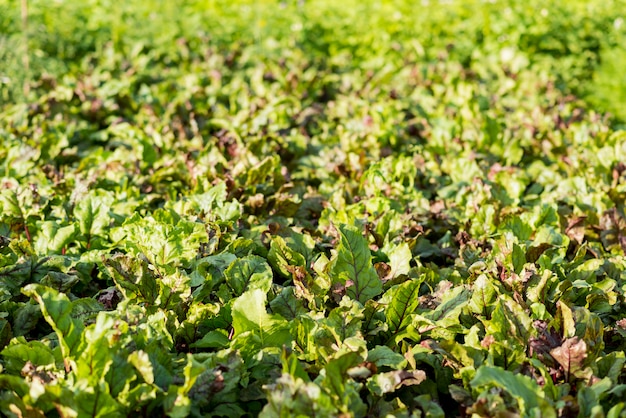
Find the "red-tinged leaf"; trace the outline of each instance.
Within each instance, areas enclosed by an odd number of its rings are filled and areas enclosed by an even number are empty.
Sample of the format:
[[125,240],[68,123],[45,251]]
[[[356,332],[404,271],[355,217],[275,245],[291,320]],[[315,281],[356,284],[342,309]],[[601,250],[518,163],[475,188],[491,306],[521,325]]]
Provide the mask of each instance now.
[[567,381],[570,381],[572,377],[590,377],[591,372],[584,369],[584,362],[587,357],[587,347],[585,342],[577,337],[573,337],[564,341],[560,347],[555,348],[550,351],[550,355],[559,363],[564,370],[565,376]]

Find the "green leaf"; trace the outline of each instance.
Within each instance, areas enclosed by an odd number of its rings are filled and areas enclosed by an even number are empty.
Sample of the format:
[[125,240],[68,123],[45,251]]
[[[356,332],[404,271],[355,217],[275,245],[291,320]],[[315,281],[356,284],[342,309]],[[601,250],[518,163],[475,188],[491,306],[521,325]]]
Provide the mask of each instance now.
[[204,294],[208,294],[214,286],[222,281],[224,276],[224,272],[237,258],[235,255],[228,252],[224,252],[219,254],[205,257],[194,261],[191,267],[192,271],[190,274],[192,287],[200,286],[200,289],[195,290],[193,294]]
[[426,380],[426,374],[423,370],[418,370],[410,372],[405,370],[397,370],[389,372],[379,373],[368,379],[367,386],[372,393],[380,397],[386,394],[391,393],[403,386],[409,386],[418,385]]
[[270,307],[273,312],[280,315],[287,320],[293,320],[308,312],[304,299],[296,297],[296,288],[291,286],[282,289],[280,293],[270,302]]
[[424,314],[425,317],[437,322],[439,326],[447,327],[448,326],[458,322],[458,317],[463,309],[468,303],[470,293],[467,288],[461,286],[457,286],[450,291],[445,293],[442,298],[441,303],[433,310]]
[[116,321],[112,316],[103,312],[98,315],[95,324],[86,328],[84,332],[84,336],[85,344],[77,357],[74,373],[77,379],[86,381],[95,388],[102,383],[106,383],[106,376],[112,366],[114,359],[113,354],[117,348],[116,339],[113,337],[116,333],[115,329]]
[[154,271],[149,267],[148,263],[145,259],[123,255],[117,255],[104,259],[104,264],[118,289],[126,299],[137,300],[153,306],[156,302],[159,294],[159,290]]
[[180,386],[170,386],[164,402],[165,412],[169,417],[176,418],[183,418],[189,415],[191,408],[191,401],[189,394],[195,383],[198,378],[206,368],[202,363],[198,361],[190,354],[188,354],[186,364],[183,370],[184,383]]
[[77,227],[73,224],[62,227],[57,221],[44,221],[38,225],[39,231],[35,243],[35,249],[40,254],[61,254],[64,249],[66,249],[69,244],[74,241],[77,235]]
[[221,332],[217,331],[211,331],[206,333],[203,337],[190,345],[190,347],[195,348],[225,348],[229,346],[230,341],[227,335]]
[[514,270],[516,274],[520,274],[526,262],[526,255],[521,247],[517,244],[513,244],[513,247],[511,256]]
[[350,391],[346,389],[349,387],[348,378],[348,370],[353,367],[359,364],[363,359],[360,353],[356,352],[348,352],[331,360],[324,369],[325,371],[325,375],[321,383],[323,388],[329,392],[332,396],[340,402],[340,405],[344,405],[349,404],[349,399]]
[[4,359],[4,366],[9,373],[15,374],[19,374],[27,362],[31,363],[35,366],[55,365],[55,357],[51,348],[39,341],[27,341],[22,337],[10,341],[12,342],[6,347],[0,353]]
[[376,346],[375,348],[368,351],[367,361],[376,364],[377,367],[384,367],[382,366],[390,367],[397,370],[405,368],[407,364],[407,361],[404,356],[394,351],[390,348],[386,346]]
[[311,416],[338,416],[338,411],[334,399],[316,384],[311,382],[307,382],[288,374],[283,373],[275,382],[265,387],[267,394],[268,403],[264,407],[258,417],[263,418],[304,417]]
[[396,335],[402,331],[411,321],[411,314],[415,312],[419,304],[419,290],[423,279],[419,280],[414,279],[405,282],[395,288],[390,289],[389,293],[392,293],[391,301],[385,311],[387,322],[392,336]]
[[265,293],[269,292],[272,282],[272,270],[265,260],[259,256],[251,255],[234,261],[224,272],[226,282],[236,296],[243,294],[245,290],[260,289]]
[[177,269],[171,273],[163,275],[158,282],[159,288],[159,298],[154,302],[165,309],[171,309],[180,312],[185,309],[185,305],[189,302],[191,295],[191,278],[182,270]]
[[277,316],[268,314],[266,308],[267,295],[262,289],[253,289],[244,293],[233,302],[232,309],[233,327],[235,331],[235,337],[249,331],[257,335],[260,339],[263,346],[274,346],[279,347],[289,342],[291,338],[287,329],[287,322],[283,319]]
[[94,386],[89,385],[79,381],[77,387],[74,400],[77,407],[78,416],[101,417],[119,417],[123,415],[123,410],[120,404],[110,395],[106,383],[101,382]]
[[332,336],[337,344],[339,345],[347,339],[354,337],[360,337],[360,333],[362,325],[362,320],[364,316],[364,308],[357,301],[344,297],[341,301],[339,306],[331,311],[328,316],[323,322],[326,329],[331,332]]
[[515,344],[521,347],[525,347],[534,330],[531,319],[521,306],[511,298],[505,295],[501,295],[498,299],[490,321],[484,320],[486,331],[494,336],[496,341],[501,341],[507,344]]
[[41,310],[37,302],[29,301],[21,306],[14,312],[13,331],[16,337],[28,334],[31,330],[37,326],[37,323],[41,317]]
[[482,386],[493,387],[504,389],[514,397],[518,402],[521,413],[526,416],[531,416],[535,414],[539,414],[543,417],[556,417],[556,412],[544,398],[544,394],[540,386],[526,376],[491,366],[482,366],[478,368],[475,377],[469,382],[473,389],[477,389]]
[[481,273],[472,286],[472,294],[468,304],[470,311],[478,315],[489,316],[493,310],[492,306],[496,297],[496,289],[487,275]]
[[138,214],[126,219],[120,230],[124,237],[124,245],[137,256],[143,256],[148,258],[150,262],[158,266],[175,266],[190,262],[198,253],[201,242],[208,242],[207,232],[202,224],[189,221],[170,211],[159,209],[152,213],[151,217],[140,218]]
[[149,357],[147,353],[142,350],[138,350],[131,353],[128,357],[128,362],[133,365],[145,382],[149,384],[154,384],[154,374],[152,364]]
[[354,227],[343,225],[339,229],[341,237],[340,244],[337,250],[337,258],[335,259],[331,269],[331,275],[336,283],[338,282],[345,286],[347,294],[354,299],[364,304],[368,300],[378,295],[382,292],[382,283],[371,261],[372,257],[366,240],[358,230]]
[[84,328],[83,322],[72,317],[72,304],[67,296],[52,289],[38,284],[29,284],[21,290],[25,295],[34,298],[39,304],[45,319],[57,334],[63,355],[66,361],[74,359],[81,343],[81,338]]
[[113,198],[110,194],[102,192],[90,192],[87,196],[77,202],[74,208],[74,213],[80,232],[87,239],[86,246],[90,250],[93,237],[99,236],[103,236],[111,220],[109,213]]
[[409,245],[405,242],[403,242],[398,245],[394,246],[392,250],[387,250],[383,249],[389,258],[389,265],[391,266],[391,270],[389,276],[390,278],[394,278],[400,275],[407,275],[410,270],[410,262],[413,257]]
[[18,196],[14,190],[8,190],[4,189],[0,194],[0,206],[2,209],[2,213],[3,217],[9,217],[23,220],[24,216],[18,200]]
[[13,335],[10,323],[6,319],[2,318],[0,318],[0,348],[4,347],[8,344],[11,339]]
[[306,261],[303,255],[290,248],[282,237],[276,235],[273,239],[270,245],[270,249],[267,257],[272,266],[284,276],[290,278],[291,278],[295,271],[294,267],[306,267]]
[[204,193],[190,196],[185,199],[193,203],[202,218],[212,221],[220,220],[225,221],[233,221],[237,219],[241,216],[241,205],[236,200],[228,201],[228,193],[226,189],[226,182],[220,182]]

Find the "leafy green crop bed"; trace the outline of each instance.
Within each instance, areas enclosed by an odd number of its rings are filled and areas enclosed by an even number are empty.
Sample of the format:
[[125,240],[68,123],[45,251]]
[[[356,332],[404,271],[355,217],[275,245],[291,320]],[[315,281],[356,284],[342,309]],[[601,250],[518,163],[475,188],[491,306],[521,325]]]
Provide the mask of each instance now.
[[28,32],[23,34],[18,2],[0,1],[0,412],[13,417],[355,416],[626,417],[626,131],[619,129],[624,119],[626,43],[623,1],[536,1],[524,2],[350,1],[29,1]]

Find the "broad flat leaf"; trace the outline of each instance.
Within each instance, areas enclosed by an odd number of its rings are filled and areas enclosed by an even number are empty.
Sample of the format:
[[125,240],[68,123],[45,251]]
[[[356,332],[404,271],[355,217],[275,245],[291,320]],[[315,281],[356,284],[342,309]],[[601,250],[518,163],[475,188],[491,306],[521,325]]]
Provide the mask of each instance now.
[[230,341],[227,335],[218,331],[211,331],[207,333],[203,337],[190,345],[190,347],[195,348],[225,348],[229,346]]
[[520,274],[526,262],[526,256],[523,249],[519,245],[514,243],[511,255],[513,266],[514,271],[516,274]]
[[560,347],[555,348],[550,351],[550,355],[563,367],[566,377],[566,381],[570,381],[571,377],[575,377],[586,378],[590,377],[591,370],[585,370],[584,362],[587,357],[587,347],[584,340],[575,337],[566,339]]
[[200,375],[206,370],[206,366],[194,358],[191,354],[187,354],[187,362],[183,371],[184,383],[180,386],[171,385],[168,389],[167,395],[164,401],[164,406],[165,412],[169,417],[176,418],[183,418],[189,416],[191,408],[191,400],[189,397],[189,393]]
[[491,320],[483,320],[487,332],[495,337],[496,341],[500,341],[510,343],[516,341],[517,345],[525,347],[530,338],[534,333],[531,319],[521,306],[510,297],[505,295],[500,295],[492,315]]
[[487,275],[481,273],[472,285],[472,295],[469,301],[468,306],[471,312],[481,315],[488,316],[491,312],[493,303],[496,297],[496,289]]
[[587,354],[589,362],[594,361],[600,356],[602,355],[602,352],[605,347],[604,338],[604,324],[598,315],[585,308],[577,307],[573,312],[576,325],[576,335],[581,336],[587,347]]
[[14,190],[5,190],[0,191],[0,208],[2,208],[2,217],[9,217],[19,219],[23,219],[24,217],[22,209],[21,209],[17,194]]
[[10,323],[4,318],[0,318],[0,348],[2,348],[6,346],[9,342],[12,339],[13,335]]
[[346,289],[347,294],[354,299],[364,304],[368,300],[378,295],[382,292],[382,283],[371,261],[372,257],[366,240],[361,233],[354,227],[343,225],[338,228],[341,236],[340,244],[337,250],[337,258],[335,259],[331,269],[331,277],[343,285]]
[[116,256],[104,259],[104,264],[117,287],[124,297],[128,299],[136,299],[149,305],[153,305],[157,300],[159,294],[159,290],[154,270],[151,270],[146,260],[138,257],[131,257],[127,255],[114,255]]
[[17,393],[18,396],[22,398],[28,394],[29,390],[29,386],[24,379],[20,376],[9,375],[4,373],[0,375],[0,388],[4,390],[8,389]]
[[280,164],[280,160],[277,155],[273,155],[265,158],[260,162],[256,165],[248,170],[246,174],[245,185],[258,187],[258,185],[262,185],[268,181],[268,177],[273,176],[275,170]]
[[393,290],[393,295],[391,301],[387,307],[385,313],[391,334],[396,335],[411,322],[410,316],[417,308],[419,304],[419,289],[423,280],[408,280]]
[[38,225],[39,232],[35,241],[35,249],[40,254],[46,254],[50,253],[55,254],[59,254],[77,237],[77,229],[75,224],[63,226],[55,221],[44,221]]
[[231,221],[238,219],[241,215],[242,208],[240,203],[235,200],[228,201],[227,198],[226,182],[221,182],[214,186],[204,193],[187,197],[186,199],[194,204],[197,212],[200,212],[200,216],[207,220],[214,221],[216,220]]
[[246,238],[238,237],[227,246],[225,250],[238,258],[243,258],[247,256],[252,254],[257,248],[256,243],[251,239]]
[[75,284],[79,283],[80,279],[77,275],[73,274],[68,274],[54,271],[50,271],[41,279],[40,284],[53,288],[61,292],[68,292]]
[[[112,355],[113,361],[105,378],[110,390],[111,395],[115,397],[119,401],[126,406],[128,406],[128,396],[126,396],[130,388],[128,384],[136,379],[136,370],[128,361],[125,350],[122,350]],[[123,396],[119,396],[121,392]]]
[[576,326],[571,308],[566,304],[560,300],[557,303],[557,311],[553,323],[556,329],[560,331],[564,339],[565,338],[574,337],[576,330]]
[[29,362],[36,366],[55,365],[55,358],[51,348],[39,341],[26,341],[23,337],[15,339],[6,347],[0,353],[3,357],[5,370],[11,373],[19,374],[26,363]]
[[294,352],[298,353],[299,358],[309,362],[318,360],[320,346],[316,336],[319,325],[311,316],[304,315],[297,321],[290,321],[290,330],[295,343]]
[[624,402],[619,402],[610,409],[607,413],[606,417],[609,418],[619,418],[623,417],[624,413],[625,411],[626,413],[626,403]]
[[291,417],[300,417],[313,416],[326,417],[337,416],[339,413],[335,401],[329,394],[322,390],[318,384],[311,382],[307,382],[284,372],[276,381],[266,387],[268,402],[258,416],[262,418]]
[[462,310],[467,304],[471,293],[464,286],[458,286],[443,294],[441,302],[433,311],[426,312],[423,315],[433,321],[437,322],[439,326],[447,326],[458,322],[458,317]]
[[192,270],[190,274],[191,281],[190,285],[195,288],[194,293],[195,300],[203,300],[209,295],[214,286],[222,282],[224,277],[224,272],[229,265],[236,260],[236,256],[228,252],[224,252],[216,255],[209,256],[193,261],[191,266]]
[[606,393],[612,388],[612,382],[608,377],[603,379],[600,379],[592,385],[583,387],[580,389],[577,395],[578,405],[580,409],[580,416],[591,417],[599,417],[604,416],[604,411],[600,403],[601,398],[606,396]]
[[294,267],[306,267],[306,261],[304,256],[290,248],[282,237],[276,235],[271,242],[267,258],[274,268],[278,270],[283,276],[291,278],[294,271]]
[[470,382],[471,387],[476,389],[482,386],[494,386],[505,390],[513,396],[519,403],[521,413],[525,416],[532,416],[533,414],[540,413],[542,417],[556,417],[556,412],[548,403],[544,398],[544,394],[542,388],[535,382],[528,377],[521,374],[517,374],[500,368],[485,365],[478,368],[475,376]]
[[81,337],[84,327],[82,320],[72,318],[72,304],[68,298],[63,294],[59,293],[55,290],[38,284],[29,284],[21,290],[25,295],[34,298],[39,304],[45,319],[51,326],[58,336],[64,358],[67,360],[74,357],[81,342]]
[[504,228],[511,231],[517,238],[519,243],[523,243],[530,239],[534,228],[518,216],[513,216],[508,218],[504,224]]
[[257,335],[264,346],[281,346],[288,343],[291,339],[287,330],[287,322],[281,318],[268,314],[266,308],[267,294],[260,289],[253,289],[244,293],[233,302],[232,309],[233,327],[235,331],[235,336],[239,335],[245,332],[250,331]]
[[342,401],[346,395],[346,387],[347,373],[349,369],[359,364],[363,359],[360,353],[354,352],[349,352],[331,360],[325,367],[325,375],[322,381],[322,387],[327,391]]
[[80,232],[87,240],[87,247],[89,250],[92,237],[103,235],[111,219],[109,213],[110,207],[113,201],[113,196],[104,192],[95,193],[91,191],[87,196],[77,202],[74,208],[74,213]]
[[131,217],[127,218],[120,230],[124,241],[124,245],[137,256],[145,256],[153,263],[159,266],[170,267],[183,264],[197,256],[200,247],[200,243],[208,241],[207,231],[202,224],[184,219],[170,211],[160,209],[152,213],[151,217],[142,218],[137,214]]
[[103,312],[98,315],[95,324],[86,328],[84,337],[85,343],[76,361],[75,376],[79,379],[83,379],[89,382],[95,388],[98,384],[106,382],[105,377],[113,363],[113,354],[119,348],[114,337],[116,321],[112,316]]
[[389,278],[394,278],[400,275],[405,275],[409,273],[410,269],[410,261],[413,259],[412,254],[408,244],[405,242],[403,242],[396,246],[395,246],[390,250],[385,252],[389,258],[389,265],[391,266],[391,270],[389,274]]
[[598,377],[609,377],[616,384],[621,373],[623,367],[626,362],[626,358],[623,352],[612,352],[601,358],[596,362],[598,369]]
[[149,384],[154,384],[154,377],[153,368],[149,357],[147,353],[142,350],[138,350],[131,353],[128,357],[128,362],[133,365],[145,382]]
[[356,337],[360,337],[363,316],[363,307],[357,302],[346,297],[344,297],[337,308],[333,309],[323,323],[328,330],[332,332],[337,344],[339,344],[348,338]]
[[216,304],[197,302],[195,300],[187,310],[186,317],[178,327],[175,332],[176,341],[184,341],[187,343],[191,343],[201,336],[200,334],[202,329],[206,329],[208,323],[216,318],[220,311],[220,306]]
[[402,369],[406,367],[407,361],[404,356],[397,352],[386,346],[376,346],[375,348],[368,351],[367,361],[375,364],[378,368],[385,366],[390,367],[394,369]]
[[526,261],[530,263],[535,263],[544,252],[554,246],[550,243],[543,242],[537,245],[529,247],[526,253]]
[[123,408],[109,393],[108,385],[104,382],[100,382],[95,386],[88,385],[83,381],[78,381],[74,400],[76,404],[79,416],[87,416],[96,418],[100,417],[119,416],[123,413]]
[[393,392],[403,386],[407,386],[418,385],[426,380],[426,374],[423,370],[418,370],[411,372],[404,370],[397,370],[395,371],[380,373],[376,374],[368,380],[367,385],[368,389],[377,396],[382,396],[385,394]]
[[296,378],[302,379],[304,381],[309,382],[311,381],[310,377],[306,372],[305,368],[296,355],[292,351],[288,350],[284,347],[281,353],[280,359],[282,364],[282,370],[283,374],[288,374]]
[[289,320],[293,320],[303,314],[306,314],[308,311],[302,298],[297,298],[295,292],[295,288],[291,286],[282,289],[280,293],[270,302],[270,307],[273,312],[280,315],[284,318]]
[[42,315],[39,305],[33,301],[29,301],[17,309],[14,313],[13,332],[15,336],[20,336],[28,334],[37,324]]
[[271,268],[264,259],[258,256],[252,255],[240,259],[236,259],[224,272],[226,282],[236,296],[240,296],[245,290],[260,289],[266,294],[270,289],[272,281],[272,272]]
[[163,275],[158,282],[159,288],[159,297],[156,302],[160,306],[165,309],[171,309],[180,312],[191,298],[191,278],[181,269],[177,269],[171,273]]

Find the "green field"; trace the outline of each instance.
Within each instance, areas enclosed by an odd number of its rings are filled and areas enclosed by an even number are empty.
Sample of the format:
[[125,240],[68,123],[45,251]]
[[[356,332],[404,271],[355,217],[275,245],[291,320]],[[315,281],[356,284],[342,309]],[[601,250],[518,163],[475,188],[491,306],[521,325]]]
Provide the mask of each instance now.
[[440,1],[376,0],[362,1],[84,0],[0,0],[0,413],[12,417],[394,417],[626,417],[626,1]]

